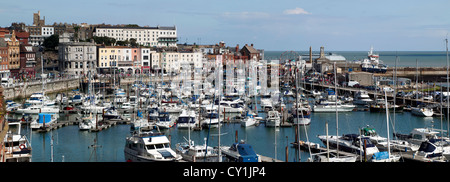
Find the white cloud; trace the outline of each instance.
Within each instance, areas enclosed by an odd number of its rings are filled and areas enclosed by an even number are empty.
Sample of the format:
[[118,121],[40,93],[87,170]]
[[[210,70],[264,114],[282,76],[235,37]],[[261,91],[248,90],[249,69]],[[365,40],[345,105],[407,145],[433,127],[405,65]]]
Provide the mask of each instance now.
[[282,12],[285,14],[290,15],[295,15],[306,14],[310,14],[312,13],[308,12],[301,8],[296,7],[295,9],[288,9]]
[[261,12],[226,12],[222,14],[222,17],[234,19],[263,19],[268,18],[271,16],[267,13]]

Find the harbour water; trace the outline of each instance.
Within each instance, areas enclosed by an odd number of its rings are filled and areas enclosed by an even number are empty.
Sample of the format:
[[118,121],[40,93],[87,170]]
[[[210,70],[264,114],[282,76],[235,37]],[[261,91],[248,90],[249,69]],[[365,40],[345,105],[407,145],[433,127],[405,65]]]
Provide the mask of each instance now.
[[[77,125],[70,125],[45,133],[41,133],[24,128],[23,132],[27,132],[27,137],[32,141],[32,162],[51,162],[53,157],[53,162],[125,162],[123,150],[125,143],[125,137],[129,135],[130,131],[130,125],[119,124],[115,126],[99,132],[80,131]],[[237,131],[239,141],[243,140],[252,145],[254,149],[258,154],[274,158],[285,161],[286,157],[286,146],[288,146],[288,161],[293,162],[298,161],[298,156],[297,149],[290,143],[295,141],[295,127],[281,127],[276,129],[271,127],[265,127],[264,122],[257,126],[245,128],[238,123],[224,123],[221,129],[221,145],[226,145],[230,146],[235,140],[235,135]],[[323,145],[317,137],[317,135],[325,135],[325,126],[328,121],[329,135],[358,133],[359,129],[368,125],[374,128],[382,136],[387,136],[386,117],[385,113],[372,113],[368,111],[352,111],[354,112],[338,113],[338,126],[339,130],[336,134],[336,113],[312,113],[311,118],[311,124],[307,126],[300,126],[300,140],[309,141]],[[390,129],[391,133],[390,137],[393,138],[392,132],[397,132],[407,134],[414,128],[421,127],[428,127],[441,128],[441,117],[420,117],[414,116],[409,112],[395,113],[395,127],[391,113]],[[209,146],[218,146],[218,128],[209,130],[207,128],[200,131],[190,131],[190,137],[198,144],[203,144],[207,138]],[[183,129],[181,130],[175,127],[167,130],[161,130],[168,136],[170,136],[172,149],[176,143],[183,142],[188,138],[188,130]],[[300,161],[306,161],[310,153],[301,151]],[[77,115],[72,115],[66,116],[61,113],[61,120],[69,119],[74,119]],[[448,125],[445,117],[442,120],[442,127],[445,131]],[[95,149],[93,145],[97,146]]]

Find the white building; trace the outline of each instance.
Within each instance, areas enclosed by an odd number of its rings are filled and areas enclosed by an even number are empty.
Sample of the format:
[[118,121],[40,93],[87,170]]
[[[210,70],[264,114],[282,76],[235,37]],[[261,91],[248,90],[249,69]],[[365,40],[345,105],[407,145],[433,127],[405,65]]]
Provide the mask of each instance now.
[[[58,55],[59,53],[59,67],[62,72],[66,74],[75,75],[86,75],[90,72],[92,73],[96,73],[97,61],[97,49],[95,43],[91,42],[74,42],[60,41],[59,46]],[[66,40],[65,38],[61,38],[61,40]]]
[[203,65],[203,54],[200,50],[196,52],[159,52],[159,59],[154,59],[152,65],[158,65],[158,60],[160,63],[160,67],[164,70],[162,71],[167,73],[171,72],[174,72],[179,73],[181,66],[180,62],[184,61],[188,62],[192,69],[197,68],[201,68]]
[[49,37],[54,34],[55,34],[54,27],[50,26],[44,26],[39,28],[42,30],[38,31],[41,33],[37,34],[31,34],[30,32],[29,42],[31,45],[36,46],[42,45],[43,41],[44,43],[45,38]]
[[54,34],[54,27],[47,26],[43,26],[42,28],[41,26],[41,36],[45,38],[50,36]]
[[97,27],[94,31],[94,36],[103,37],[101,36],[110,37],[116,39],[116,41],[127,41],[125,40],[131,41],[131,39],[135,39],[137,43],[144,46],[159,47],[177,47],[177,34],[176,27],[163,27],[159,26],[157,27]]

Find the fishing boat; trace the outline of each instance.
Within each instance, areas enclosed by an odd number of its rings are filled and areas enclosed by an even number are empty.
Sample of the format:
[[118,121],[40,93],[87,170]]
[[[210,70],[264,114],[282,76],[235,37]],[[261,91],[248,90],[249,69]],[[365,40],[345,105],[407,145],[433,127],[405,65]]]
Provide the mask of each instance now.
[[373,48],[372,46],[370,50],[368,53],[368,57],[362,60],[361,66],[361,70],[366,72],[379,73],[385,73],[387,70],[387,65],[383,64],[383,61],[379,60],[379,55],[374,53],[373,52]]
[[9,128],[8,132],[7,132],[3,142],[4,146],[4,161],[7,162],[31,162],[32,160],[32,150],[31,145],[28,140],[26,136],[21,134],[21,126],[20,122],[15,122],[13,123],[8,123],[9,127]]
[[[356,134],[344,134],[346,135],[338,136],[333,136],[319,135],[318,138],[326,145],[327,139],[330,147],[335,149],[337,148],[341,151],[357,154],[362,156],[365,155],[369,157],[371,156],[375,153],[379,152],[378,148],[374,145],[368,137],[363,136]],[[365,151],[364,149],[365,146]]]
[[55,113],[39,113],[38,115],[38,119],[35,120],[30,123],[30,128],[34,130],[37,129],[51,125],[58,122],[57,121],[59,114]]
[[232,144],[231,146],[221,146],[220,148],[223,160],[221,161],[226,162],[261,162],[261,157],[258,155],[256,153],[251,145],[244,142],[245,141],[240,141],[242,142]]
[[219,160],[217,150],[210,146],[207,146],[206,139],[205,137],[205,143],[202,145],[196,145],[195,146],[194,141],[181,143],[177,143],[176,146],[176,152],[182,156],[183,160],[190,162],[218,162]]
[[138,130],[133,132],[132,136],[126,137],[124,152],[125,160],[128,162],[151,162],[174,161],[178,161],[182,159],[182,156],[178,154],[170,148],[170,142],[167,137],[163,133],[159,132],[150,131],[146,132],[142,132]]
[[268,127],[279,127],[281,122],[280,113],[277,111],[273,110],[268,112],[265,125]]

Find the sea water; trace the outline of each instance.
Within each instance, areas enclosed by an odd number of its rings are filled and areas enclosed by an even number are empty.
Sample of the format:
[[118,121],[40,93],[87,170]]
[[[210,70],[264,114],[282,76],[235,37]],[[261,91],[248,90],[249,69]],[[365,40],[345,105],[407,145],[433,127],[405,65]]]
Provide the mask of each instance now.
[[[379,58],[383,63],[388,65],[388,67],[395,67],[395,62],[398,57],[397,67],[416,67],[416,59],[418,67],[442,67],[447,66],[447,57],[445,51],[374,51],[375,54],[379,54]],[[364,60],[368,55],[368,51],[325,51],[327,55],[327,53],[334,53],[345,57],[347,61]],[[309,51],[295,51],[292,54],[291,51],[265,51],[264,55],[266,60],[278,59],[282,59],[282,57],[289,57],[294,54],[303,55],[309,55]],[[313,50],[313,54],[319,54],[319,52]]]

